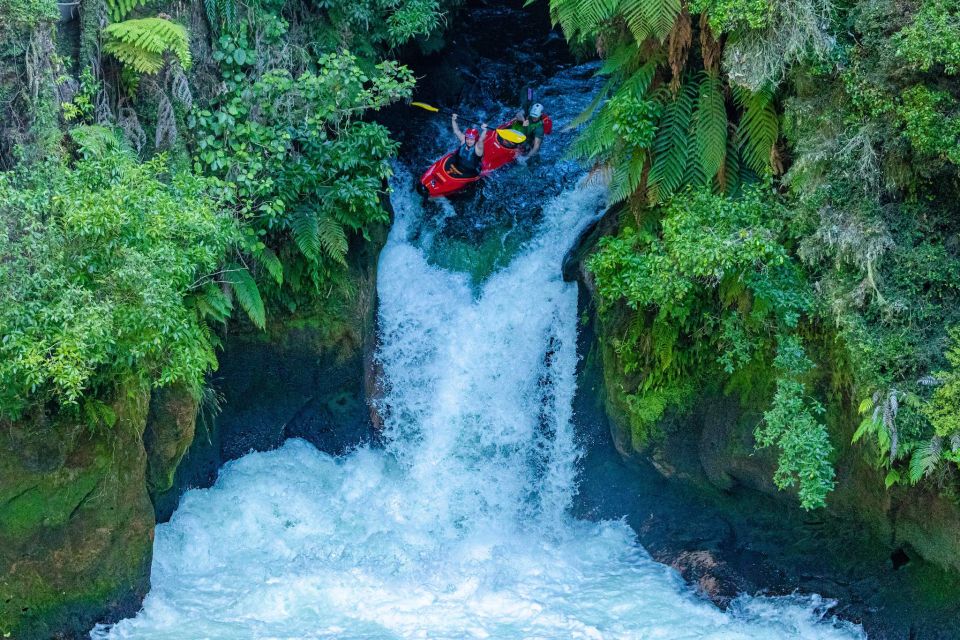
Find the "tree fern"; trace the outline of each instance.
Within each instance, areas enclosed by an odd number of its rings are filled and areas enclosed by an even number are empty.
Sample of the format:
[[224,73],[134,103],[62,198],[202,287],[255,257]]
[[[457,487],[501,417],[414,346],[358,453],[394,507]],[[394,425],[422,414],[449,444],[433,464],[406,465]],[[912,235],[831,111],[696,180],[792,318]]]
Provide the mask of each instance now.
[[188,68],[191,63],[188,31],[182,26],[161,17],[129,20],[109,25],[102,31],[105,37],[104,50],[115,57],[126,66],[142,74],[151,74],[159,72],[165,64],[165,55],[169,53],[176,57],[183,68]]
[[720,79],[715,74],[708,74],[700,84],[694,123],[697,159],[704,178],[708,182],[716,176],[724,160],[727,145],[728,123],[725,103]]
[[309,207],[299,207],[290,222],[291,233],[297,246],[303,255],[312,261],[319,261],[321,249],[319,234],[319,223],[316,211]]
[[260,329],[264,329],[266,324],[265,307],[257,284],[247,269],[241,265],[234,264],[227,271],[226,278],[231,287],[237,300],[253,324]]
[[771,153],[779,135],[779,123],[773,100],[773,90],[764,88],[754,93],[742,87],[733,86],[734,99],[743,111],[738,128],[738,136],[740,140],[740,149],[745,163],[759,175],[769,174],[771,170]]

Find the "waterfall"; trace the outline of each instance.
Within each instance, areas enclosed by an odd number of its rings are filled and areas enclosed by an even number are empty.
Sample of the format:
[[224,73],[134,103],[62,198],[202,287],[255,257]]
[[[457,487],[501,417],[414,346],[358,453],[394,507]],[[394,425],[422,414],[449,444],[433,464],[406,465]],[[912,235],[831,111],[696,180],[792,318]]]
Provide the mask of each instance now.
[[738,598],[726,613],[695,595],[673,570],[651,560],[623,521],[589,522],[569,516],[580,452],[573,429],[572,403],[576,382],[577,287],[560,279],[561,258],[576,236],[605,207],[602,188],[574,185],[545,204],[541,223],[509,263],[477,286],[467,274],[446,270],[429,262],[422,204],[405,188],[409,175],[395,182],[396,220],[379,264],[379,360],[386,379],[378,407],[384,418],[383,444],[332,457],[297,439],[276,450],[250,454],[225,466],[213,488],[188,491],[170,522],[157,527],[151,589],[138,616],[92,631],[93,638],[194,639],[364,638],[495,639],[834,639],[863,637],[858,627],[824,619],[825,606],[817,597]]

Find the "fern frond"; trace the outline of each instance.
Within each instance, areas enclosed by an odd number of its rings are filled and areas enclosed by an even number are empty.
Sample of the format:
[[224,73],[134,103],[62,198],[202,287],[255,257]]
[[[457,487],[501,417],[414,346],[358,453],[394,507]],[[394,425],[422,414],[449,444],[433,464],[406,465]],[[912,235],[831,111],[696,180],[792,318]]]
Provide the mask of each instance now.
[[634,72],[629,77],[616,92],[617,96],[625,94],[629,94],[636,98],[641,98],[644,96],[651,85],[655,75],[659,61],[657,58],[652,58]]
[[618,139],[613,127],[613,115],[611,109],[605,104],[593,119],[572,144],[568,153],[573,158],[593,164],[605,161],[608,157],[610,151],[616,143]]
[[693,108],[698,85],[693,82],[687,82],[676,97],[667,104],[663,111],[653,147],[654,157],[649,177],[649,185],[648,196],[652,203],[662,202],[675,192],[682,184],[686,170],[691,142],[691,128]]
[[201,289],[193,295],[193,304],[202,317],[215,322],[225,323],[229,318],[233,310],[233,305],[231,300],[223,291],[220,287],[213,283],[208,283]]
[[283,266],[279,258],[274,251],[268,247],[264,247],[255,254],[258,261],[270,275],[278,285],[283,285]]
[[618,82],[618,78],[610,78],[596,94],[589,105],[563,128],[566,131],[572,130],[590,120],[593,116],[597,108],[610,91]]
[[759,175],[767,175],[772,171],[771,162],[771,153],[779,135],[779,123],[773,100],[774,96],[772,89],[764,89],[754,92],[739,86],[733,86],[734,100],[743,111],[738,128],[741,153],[746,164]]
[[924,477],[929,475],[934,471],[941,460],[942,454],[942,438],[939,436],[934,436],[931,440],[926,443],[919,445],[914,451],[910,461],[909,470],[910,481],[914,484],[918,482]]
[[647,153],[636,149],[629,158],[620,158],[615,167],[610,181],[608,198],[610,204],[618,203],[628,198],[637,190],[640,185],[647,162]]
[[346,257],[348,249],[348,241],[342,225],[327,214],[319,219],[318,235],[318,239],[325,253],[331,258],[342,265],[346,266]]
[[568,40],[582,39],[596,34],[604,23],[612,18],[617,8],[617,0],[552,0],[550,4],[551,18],[554,25],[560,25]]
[[163,67],[165,54],[169,53],[176,57],[185,70],[191,63],[187,28],[168,20],[158,17],[129,20],[112,24],[104,28],[104,50],[125,65],[142,74],[151,74],[159,72]]
[[[637,39],[638,43],[642,43],[647,37],[654,37],[663,42],[669,35],[682,6],[681,0],[622,0],[620,10],[623,14],[631,31]],[[632,23],[642,24],[646,26],[647,32],[644,38],[638,37]]]
[[241,265],[233,264],[227,272],[227,280],[231,286],[237,300],[253,324],[260,329],[264,329],[266,324],[265,307],[257,284],[247,269]]
[[700,84],[694,127],[698,163],[707,182],[713,179],[721,168],[726,153],[728,129],[728,122],[721,82],[716,74],[708,74]]
[[635,65],[639,57],[639,48],[634,42],[627,42],[614,49],[606,58],[603,64],[595,75],[612,75],[620,73],[622,71],[630,71]]
[[121,20],[134,9],[145,4],[147,0],[107,0],[108,13],[111,21],[117,22]]
[[655,31],[653,26],[648,22],[647,17],[648,13],[645,7],[645,3],[649,1],[656,2],[660,0],[622,0],[618,10],[623,17],[626,23],[628,28],[638,44],[642,44],[649,38],[654,36]]
[[321,249],[319,234],[319,222],[315,210],[308,207],[299,207],[290,222],[291,233],[297,246],[305,257],[312,261],[319,261]]

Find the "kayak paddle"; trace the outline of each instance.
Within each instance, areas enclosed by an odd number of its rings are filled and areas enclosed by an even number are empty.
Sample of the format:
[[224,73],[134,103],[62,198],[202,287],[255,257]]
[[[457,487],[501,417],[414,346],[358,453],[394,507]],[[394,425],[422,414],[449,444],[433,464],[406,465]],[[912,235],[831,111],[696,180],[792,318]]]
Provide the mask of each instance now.
[[[504,128],[496,129],[496,131],[503,139],[515,144],[521,144],[526,140],[526,136],[516,130]],[[434,113],[454,113],[449,109],[443,109],[421,102],[411,102],[410,105],[415,106]],[[476,117],[466,116],[468,118],[467,122],[474,124],[479,124],[480,120]]]

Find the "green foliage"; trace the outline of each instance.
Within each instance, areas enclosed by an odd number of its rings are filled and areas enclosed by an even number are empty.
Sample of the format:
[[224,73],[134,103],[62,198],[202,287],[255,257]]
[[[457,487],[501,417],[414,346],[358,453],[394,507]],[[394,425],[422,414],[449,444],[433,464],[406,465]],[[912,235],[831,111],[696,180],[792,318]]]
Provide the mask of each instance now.
[[295,305],[299,293],[320,292],[345,269],[349,234],[366,236],[371,226],[388,221],[380,197],[396,146],[383,126],[362,120],[365,111],[376,110],[409,95],[414,81],[409,70],[392,62],[379,63],[370,73],[362,71],[358,59],[349,54],[329,54],[320,58],[316,72],[306,72],[295,78],[284,69],[268,70],[251,82],[247,75],[254,72],[255,56],[243,40],[223,35],[215,59],[220,62],[227,91],[207,108],[197,109],[188,119],[196,137],[195,169],[223,178],[225,198],[236,206],[247,228],[243,250],[262,267],[275,298],[286,305]]
[[192,61],[189,46],[189,35],[185,27],[164,18],[152,18],[134,19],[108,25],[103,29],[104,40],[103,49],[131,69],[141,74],[155,74],[165,66],[168,53],[176,58],[183,69],[188,69]]
[[773,19],[773,3],[769,0],[697,0],[691,3],[691,11],[709,16],[710,24],[713,30],[720,33],[751,29],[758,30],[768,27]]
[[81,124],[92,124],[95,113],[94,101],[102,85],[94,77],[90,67],[85,67],[81,73],[79,80],[79,89],[70,101],[61,103],[61,107],[65,121]]
[[946,74],[955,75],[960,71],[960,4],[955,0],[927,0],[922,2],[912,22],[894,36],[893,41],[897,55],[914,65],[924,73],[941,66]]
[[109,12],[109,16],[112,21],[117,22],[121,21],[125,17],[132,11],[138,7],[146,4],[147,0],[106,0],[106,4]]
[[796,336],[781,336],[778,340],[776,356],[773,363],[779,375],[770,409],[764,413],[764,419],[754,432],[759,447],[776,446],[780,449],[774,480],[780,490],[797,486],[801,506],[806,509],[823,507],[828,493],[833,489],[835,472],[830,460],[833,451],[826,428],[819,418],[825,411],[818,401],[806,397],[806,388],[801,380],[814,366]]
[[[217,268],[235,237],[235,221],[220,212],[210,194],[211,182],[179,172],[171,173],[162,156],[138,166],[126,153],[108,152],[103,157],[80,161],[72,168],[47,163],[0,176],[0,216],[3,222],[0,249],[6,258],[0,265],[0,414],[15,418],[33,406],[49,405],[80,408],[83,398],[92,399],[121,381],[132,379],[158,386],[181,382],[198,391],[205,373],[216,366],[212,337],[203,318],[189,301],[198,285]],[[83,410],[96,412],[96,406],[86,403]]]
[[904,131],[917,153],[925,156],[943,159],[960,166],[960,103],[947,92],[937,91],[918,85],[911,88],[903,93],[901,103],[898,107],[897,112],[903,123]]
[[44,23],[50,24],[56,21],[58,17],[58,13],[55,3],[44,0],[0,0],[0,44],[4,41],[6,37],[12,36],[15,31],[26,31]]
[[797,486],[803,508],[821,507],[833,484],[832,448],[820,417],[824,410],[817,401],[808,397],[805,380],[813,366],[803,349],[799,335],[801,320],[813,311],[812,293],[785,245],[784,205],[767,189],[752,186],[734,200],[703,189],[683,191],[669,200],[642,226],[626,225],[617,235],[601,239],[598,252],[588,261],[606,314],[622,303],[636,313],[624,334],[613,337],[614,353],[626,379],[635,379],[635,389],[623,389],[635,438],[647,438],[667,407],[684,407],[694,388],[704,388],[726,378],[728,391],[738,387],[750,400],[766,393],[766,386],[751,378],[763,369],[776,371],[776,388],[757,434],[758,446],[776,446],[781,450],[775,481],[782,488]]

